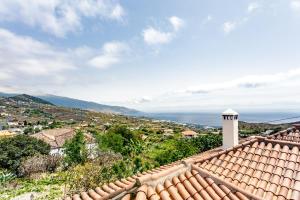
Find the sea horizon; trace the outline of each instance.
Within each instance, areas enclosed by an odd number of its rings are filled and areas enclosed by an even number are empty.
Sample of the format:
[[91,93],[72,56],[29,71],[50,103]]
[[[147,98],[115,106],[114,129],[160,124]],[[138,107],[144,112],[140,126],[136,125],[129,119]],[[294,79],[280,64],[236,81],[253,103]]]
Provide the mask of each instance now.
[[[179,123],[190,124],[195,124],[203,126],[209,126],[218,127],[222,125],[221,113],[217,112],[149,112],[142,115],[142,116],[154,119],[170,121]],[[239,120],[250,123],[269,123],[273,124],[290,123],[300,121],[300,112],[264,112],[266,113],[260,112],[240,112],[239,115]]]

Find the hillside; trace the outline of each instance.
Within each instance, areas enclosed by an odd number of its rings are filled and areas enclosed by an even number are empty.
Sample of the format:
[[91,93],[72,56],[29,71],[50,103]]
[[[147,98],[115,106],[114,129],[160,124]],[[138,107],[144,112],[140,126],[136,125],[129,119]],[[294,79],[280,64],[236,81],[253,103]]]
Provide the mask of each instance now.
[[37,97],[32,96],[25,94],[20,94],[22,95],[11,96],[13,97],[8,97],[8,98],[13,100],[18,101],[29,103],[31,102],[34,103],[44,104],[51,105],[55,105],[47,101]]
[[0,92],[0,97],[8,97],[13,99],[14,100],[26,100],[30,96],[30,99],[34,101],[38,101],[35,103],[49,104],[66,107],[69,108],[77,108],[87,110],[97,111],[99,112],[112,113],[128,115],[137,115],[142,113],[138,111],[133,109],[132,109],[120,106],[113,106],[101,104],[94,102],[87,101],[75,99],[73,98],[65,97],[53,95],[40,95],[35,97],[33,96],[23,94],[24,95],[18,94],[14,94],[4,93]]
[[88,101],[81,100],[65,97],[58,96],[52,95],[46,95],[42,96],[37,96],[42,99],[50,102],[55,105],[60,106],[71,108],[77,108],[87,110],[91,110],[101,112],[111,113],[115,113],[129,115],[134,115],[140,113],[139,111],[132,109],[126,108],[126,107],[106,105]]

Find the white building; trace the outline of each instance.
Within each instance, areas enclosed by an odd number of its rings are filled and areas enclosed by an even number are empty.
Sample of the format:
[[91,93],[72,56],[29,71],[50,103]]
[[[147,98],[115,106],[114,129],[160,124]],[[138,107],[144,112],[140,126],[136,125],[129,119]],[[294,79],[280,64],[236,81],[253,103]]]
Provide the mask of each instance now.
[[[50,153],[52,155],[63,155],[64,153],[64,148],[63,146],[66,141],[69,140],[75,136],[76,132],[71,128],[59,128],[57,129],[52,129],[44,130],[38,133],[31,135],[31,136],[44,141],[45,142],[50,145],[51,148]],[[90,152],[95,146],[94,138],[89,134],[84,133],[84,135],[87,142],[87,148]]]

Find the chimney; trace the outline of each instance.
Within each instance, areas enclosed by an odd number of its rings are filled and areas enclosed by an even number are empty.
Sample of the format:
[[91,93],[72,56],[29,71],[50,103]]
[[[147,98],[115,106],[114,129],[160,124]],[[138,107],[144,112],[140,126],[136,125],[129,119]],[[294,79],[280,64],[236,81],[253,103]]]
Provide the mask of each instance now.
[[227,149],[235,146],[238,145],[238,135],[239,137],[238,128],[238,113],[231,109],[228,109],[222,113],[223,127],[223,149]]

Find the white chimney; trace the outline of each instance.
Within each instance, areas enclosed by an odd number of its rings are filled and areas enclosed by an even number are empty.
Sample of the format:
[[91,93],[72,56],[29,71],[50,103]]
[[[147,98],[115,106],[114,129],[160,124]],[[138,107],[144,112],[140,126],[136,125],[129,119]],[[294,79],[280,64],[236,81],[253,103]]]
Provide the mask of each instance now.
[[222,113],[223,127],[223,149],[227,149],[234,146],[238,145],[238,134],[239,136],[238,129],[238,113],[231,109],[228,109]]

